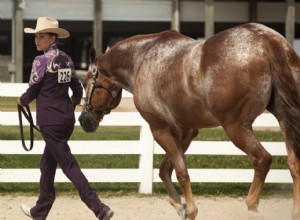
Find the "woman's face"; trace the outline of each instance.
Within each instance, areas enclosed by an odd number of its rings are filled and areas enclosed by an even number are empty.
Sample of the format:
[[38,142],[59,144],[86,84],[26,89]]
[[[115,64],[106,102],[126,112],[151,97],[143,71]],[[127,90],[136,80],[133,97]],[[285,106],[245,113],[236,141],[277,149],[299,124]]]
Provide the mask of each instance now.
[[44,51],[50,48],[50,47],[54,42],[55,44],[56,37],[53,35],[51,35],[47,33],[39,33],[35,34],[35,41],[36,47],[38,51]]

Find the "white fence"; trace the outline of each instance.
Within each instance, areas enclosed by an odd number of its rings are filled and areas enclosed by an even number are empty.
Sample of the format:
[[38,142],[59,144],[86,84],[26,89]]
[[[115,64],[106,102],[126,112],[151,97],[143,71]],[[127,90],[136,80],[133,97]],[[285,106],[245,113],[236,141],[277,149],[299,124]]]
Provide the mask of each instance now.
[[[164,154],[164,152],[153,139],[148,125],[137,112],[113,112],[105,117],[100,126],[140,126],[140,139],[132,141],[69,141],[71,149],[74,154],[133,154],[140,155],[139,166],[137,169],[82,169],[90,182],[134,182],[140,184],[139,193],[152,193],[152,186],[154,182],[161,182],[158,173],[158,169],[153,169],[153,158],[154,154]],[[221,168],[215,169],[200,169],[189,169],[190,178],[192,182],[240,182],[247,183],[252,181],[253,177],[253,169],[225,169]],[[189,149],[186,154],[201,155],[244,155],[244,153],[234,146],[231,142],[222,141],[193,141]],[[0,182],[38,182],[40,174],[39,169],[0,169]],[[35,141],[33,150],[29,152],[25,152],[21,146],[21,141],[9,140],[0,140],[0,154],[42,154],[44,146],[44,141]],[[266,182],[273,183],[291,183],[292,179],[288,170],[271,169],[267,177]],[[24,89],[20,89],[21,84],[0,84],[0,96],[19,96]],[[272,115],[268,114],[263,114],[258,117],[254,123],[254,127],[278,127],[278,123]],[[263,146],[273,155],[279,156],[286,155],[284,143],[280,142],[262,142]],[[0,126],[19,125],[17,112],[0,112]],[[62,172],[58,170],[55,181],[58,182],[70,182]],[[173,181],[177,181],[175,175],[172,176]],[[9,87],[10,93],[3,90]],[[76,112],[76,119],[80,113]],[[35,114],[33,111],[33,116],[35,119]],[[78,121],[75,126],[79,126]]]

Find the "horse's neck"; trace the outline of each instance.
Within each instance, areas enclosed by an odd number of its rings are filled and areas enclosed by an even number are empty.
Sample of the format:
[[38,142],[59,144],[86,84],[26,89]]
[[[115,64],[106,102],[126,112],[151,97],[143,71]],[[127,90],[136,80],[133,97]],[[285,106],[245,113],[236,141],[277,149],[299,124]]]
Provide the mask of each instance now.
[[135,76],[135,74],[133,64],[133,59],[131,55],[124,53],[122,54],[117,54],[119,55],[112,54],[106,57],[104,61],[104,66],[106,70],[110,76],[111,80],[115,82],[118,86],[130,92],[134,91],[133,90],[133,84]]

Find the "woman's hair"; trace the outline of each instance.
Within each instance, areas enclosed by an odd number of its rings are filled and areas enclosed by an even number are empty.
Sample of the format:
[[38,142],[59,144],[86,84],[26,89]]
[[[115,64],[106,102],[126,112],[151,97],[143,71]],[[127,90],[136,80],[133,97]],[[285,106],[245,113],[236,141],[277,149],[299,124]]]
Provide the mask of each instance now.
[[55,36],[55,43],[59,45],[63,45],[64,43],[64,39],[58,38],[58,34],[49,32],[46,33],[51,36]]
[[57,39],[58,35],[55,33],[48,32],[47,34],[49,34],[51,36],[56,36]]

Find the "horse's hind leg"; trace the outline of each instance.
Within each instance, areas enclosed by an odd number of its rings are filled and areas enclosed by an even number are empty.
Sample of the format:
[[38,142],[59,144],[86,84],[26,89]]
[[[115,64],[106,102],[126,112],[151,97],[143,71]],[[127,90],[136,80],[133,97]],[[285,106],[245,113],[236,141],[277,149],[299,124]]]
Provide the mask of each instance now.
[[[300,220],[300,163],[296,156],[295,155],[290,145],[289,144],[287,139],[285,137],[286,141],[286,145],[288,157],[288,164],[293,181],[293,204],[292,219],[295,220]],[[283,135],[286,136],[285,133],[285,129],[282,121],[279,120],[279,122]]]
[[296,157],[294,153],[291,148],[287,145],[288,159],[288,164],[293,181],[293,204],[292,219],[295,220],[300,220],[300,165],[299,161]]
[[239,125],[240,124],[234,125],[227,126],[229,127],[223,126],[225,130],[234,144],[248,155],[250,159],[255,172],[254,173],[254,177],[250,187],[246,201],[248,208],[248,213],[249,219],[263,219],[263,217],[259,214],[257,209],[259,204],[260,195],[265,181],[266,176],[269,171],[272,160],[271,156],[262,146],[256,138],[251,127],[247,127]]

